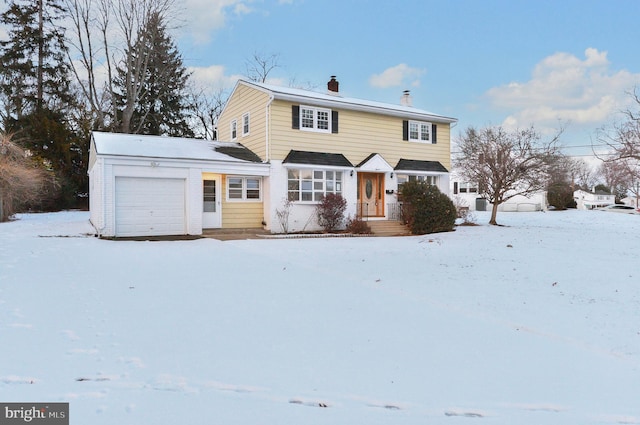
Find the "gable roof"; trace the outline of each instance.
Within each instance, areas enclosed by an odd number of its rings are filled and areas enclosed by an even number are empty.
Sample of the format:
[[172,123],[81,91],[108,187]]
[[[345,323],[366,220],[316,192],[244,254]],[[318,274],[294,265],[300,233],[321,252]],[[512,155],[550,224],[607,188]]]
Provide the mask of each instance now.
[[305,164],[312,165],[334,166],[339,167],[353,167],[350,161],[342,154],[326,153],[301,151],[291,150],[283,161],[283,163]]
[[338,94],[330,94],[295,88],[278,86],[274,85],[243,80],[238,80],[234,89],[234,92],[239,85],[244,85],[255,88],[268,93],[275,99],[307,104],[311,106],[316,106],[351,110],[374,113],[405,118],[412,118],[443,123],[456,123],[457,119],[440,115],[427,111],[408,106],[366,100],[341,96]]
[[100,155],[159,158],[227,161],[236,162],[262,162],[260,157],[239,143],[227,142],[218,142],[196,139],[144,135],[100,132],[95,131],[91,134],[96,153]]
[[431,172],[439,172],[448,173],[448,171],[440,162],[436,161],[410,160],[408,159],[400,159],[398,163],[395,168],[396,171],[408,171]]

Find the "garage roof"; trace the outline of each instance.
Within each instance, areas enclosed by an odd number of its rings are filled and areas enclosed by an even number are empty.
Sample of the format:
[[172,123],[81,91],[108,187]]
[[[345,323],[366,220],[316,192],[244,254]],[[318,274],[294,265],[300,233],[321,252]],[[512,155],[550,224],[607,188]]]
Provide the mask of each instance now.
[[103,155],[180,159],[209,160],[245,162],[261,162],[260,158],[254,153],[239,143],[211,141],[195,139],[117,133],[93,132],[93,141],[97,155]]

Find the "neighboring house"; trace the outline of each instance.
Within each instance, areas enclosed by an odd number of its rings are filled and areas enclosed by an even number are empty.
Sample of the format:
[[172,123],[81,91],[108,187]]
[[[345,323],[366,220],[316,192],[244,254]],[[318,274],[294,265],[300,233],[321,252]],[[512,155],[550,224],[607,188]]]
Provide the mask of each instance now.
[[601,191],[595,191],[595,190],[591,192],[582,190],[574,191],[574,199],[576,200],[577,208],[580,209],[592,209],[604,207],[610,205],[615,204],[615,195],[611,194]]
[[[111,161],[119,160],[139,167],[133,177],[147,179],[160,178],[166,172],[173,178],[187,179],[183,202],[177,192],[169,204],[185,204],[184,227],[168,229],[174,234],[199,234],[206,228],[261,227],[274,233],[283,232],[286,226],[289,232],[319,229],[315,216],[315,207],[326,193],[341,194],[347,201],[346,216],[377,220],[397,219],[398,188],[404,181],[421,180],[436,185],[445,193],[449,192],[450,146],[450,127],[458,120],[414,108],[407,90],[398,105],[341,97],[336,79],[332,77],[324,93],[239,80],[218,120],[217,135],[228,144],[189,141],[195,146],[187,158],[173,158],[180,153],[178,144],[161,156],[149,142],[143,151],[130,156],[123,138],[140,136],[112,135],[112,141],[123,137],[121,150],[112,157],[100,149],[101,134],[94,135],[93,160],[90,166],[91,186],[99,193],[90,197],[98,212],[92,214],[93,225],[104,227],[102,234],[106,236],[121,236],[119,215],[108,211],[121,211],[128,207],[118,201],[119,183],[110,170],[95,168],[96,156]],[[208,220],[203,217],[207,194],[216,202],[217,220]],[[140,235],[152,230],[142,224],[146,219],[138,218]],[[243,154],[242,158],[219,148],[229,146]],[[124,171],[115,165],[111,167],[120,176]],[[244,208],[250,208],[251,214],[244,213]]]
[[[451,196],[456,206],[467,208],[471,211],[486,211],[491,210],[493,206],[480,191],[477,184],[458,180],[454,177],[451,183]],[[547,204],[546,191],[541,191],[527,196],[521,195],[514,196],[498,206],[498,211],[511,212],[527,212],[547,210]]]

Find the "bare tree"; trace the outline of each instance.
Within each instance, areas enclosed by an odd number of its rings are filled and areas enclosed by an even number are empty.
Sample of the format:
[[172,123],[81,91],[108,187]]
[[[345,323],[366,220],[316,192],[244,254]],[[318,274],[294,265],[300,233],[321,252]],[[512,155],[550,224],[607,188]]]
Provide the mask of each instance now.
[[6,221],[24,205],[38,202],[39,198],[45,187],[47,176],[46,172],[30,159],[23,148],[13,140],[11,134],[0,133],[0,221]]
[[[165,22],[171,22],[174,4],[174,0],[66,0],[74,35],[71,45],[76,49],[69,55],[69,60],[74,66],[74,74],[83,96],[95,115],[98,129],[107,124],[107,114],[111,119],[112,127],[122,132],[129,132],[132,118],[138,100],[143,94],[144,85],[138,83],[144,79],[149,57],[145,49],[152,49],[154,33],[145,29],[152,18],[158,18]],[[114,99],[116,88],[113,84],[117,67],[124,72],[123,92],[124,104],[120,110]],[[100,72],[105,74],[101,79]]]
[[252,81],[265,83],[270,73],[275,69],[280,67],[279,62],[279,54],[274,54],[274,53],[267,55],[260,53],[254,52],[253,56],[245,61],[246,71],[246,76]]
[[626,195],[631,184],[632,167],[630,165],[630,158],[620,159],[614,161],[606,161],[601,164],[598,170],[598,174],[602,179],[605,186],[609,189],[610,193],[616,195],[616,202],[620,202]]
[[190,102],[193,106],[192,126],[194,130],[196,138],[201,138],[209,140],[217,140],[217,130],[216,130],[218,119],[227,101],[227,94],[222,88],[212,94],[207,94],[203,89],[198,92],[192,89],[191,98]]
[[600,158],[606,161],[615,161],[619,159],[631,159],[640,161],[640,89],[635,87],[634,91],[629,93],[639,110],[628,109],[623,111],[624,121],[615,124],[610,128],[603,128],[598,131],[597,141],[608,146],[610,152],[606,157]]
[[480,191],[493,205],[490,224],[497,224],[496,218],[499,205],[517,195],[528,195],[544,189],[549,179],[549,169],[558,152],[556,143],[562,131],[558,132],[549,142],[542,143],[539,136],[533,128],[509,132],[501,127],[489,127],[478,130],[470,126],[456,141],[459,152],[453,159],[454,166],[465,180],[478,183]]

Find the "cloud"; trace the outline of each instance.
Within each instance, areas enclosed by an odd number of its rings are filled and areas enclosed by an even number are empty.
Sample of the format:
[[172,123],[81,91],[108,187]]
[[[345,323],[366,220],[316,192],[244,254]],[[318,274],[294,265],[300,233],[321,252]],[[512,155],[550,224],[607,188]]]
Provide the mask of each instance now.
[[369,78],[369,82],[373,87],[384,88],[403,86],[409,85],[415,87],[420,85],[419,77],[425,73],[425,71],[421,69],[411,67],[403,63],[387,69],[380,74],[375,74]]
[[514,82],[490,89],[486,94],[494,107],[509,111],[509,115],[502,124],[510,128],[534,125],[538,127],[557,127],[559,121],[571,126],[588,127],[597,127],[629,104],[630,99],[627,92],[640,83],[640,74],[634,74],[625,70],[613,71],[605,51],[599,51],[593,48],[587,48],[583,59],[568,53],[556,53],[544,59],[533,68],[531,80],[524,82]]
[[183,0],[183,10],[188,11],[187,23],[186,28],[190,35],[197,44],[204,44],[210,41],[211,33],[225,26],[229,18],[245,15],[254,12],[250,6],[251,0]]
[[213,65],[206,67],[189,67],[188,71],[192,73],[191,80],[195,86],[210,93],[214,93],[220,90],[230,90],[241,76],[239,75],[225,75],[225,67],[222,65]]

